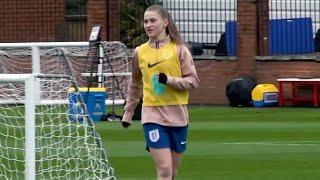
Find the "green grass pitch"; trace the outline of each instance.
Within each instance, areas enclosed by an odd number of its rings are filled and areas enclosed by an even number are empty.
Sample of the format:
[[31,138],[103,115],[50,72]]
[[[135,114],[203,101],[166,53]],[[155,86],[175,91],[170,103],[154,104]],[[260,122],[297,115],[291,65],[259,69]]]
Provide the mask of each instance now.
[[[219,107],[190,107],[190,115],[189,134],[188,145],[176,180],[211,180],[215,179],[220,180],[307,180],[320,180],[320,111],[316,108],[241,108]],[[120,180],[147,180],[156,179],[156,174],[153,162],[148,152],[144,150],[145,147],[140,122],[136,122],[128,129],[122,128],[120,122],[97,122],[96,127],[98,132],[101,136],[104,145],[107,151],[111,165],[115,168],[116,177]]]

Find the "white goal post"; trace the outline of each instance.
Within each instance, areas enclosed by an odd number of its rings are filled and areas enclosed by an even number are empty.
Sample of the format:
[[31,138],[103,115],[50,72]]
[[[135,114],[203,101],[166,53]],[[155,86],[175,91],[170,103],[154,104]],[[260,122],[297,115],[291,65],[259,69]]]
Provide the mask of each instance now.
[[[39,99],[58,100],[63,100],[69,96],[68,89],[71,87],[78,89],[75,83],[71,76],[63,75],[23,74],[0,74],[0,102],[10,100],[16,100],[15,103],[0,103],[0,179],[24,179],[28,180],[43,179],[98,179],[115,180],[114,171],[109,162],[106,151],[103,147],[101,139],[95,130],[94,124],[87,112],[86,105],[82,99],[82,96],[76,91],[71,94],[77,98],[77,104],[73,106],[68,106],[68,104],[37,104],[36,100],[40,95]],[[72,108],[81,109],[75,120]],[[37,83],[41,90],[39,94],[35,90]]]
[[[0,74],[0,83],[9,82],[7,83],[17,82],[21,82],[25,84],[25,103],[26,101],[25,110],[25,179],[28,180],[35,180],[35,130],[34,132],[35,124],[35,106],[34,81],[35,80],[34,76],[33,76],[29,74],[10,74],[12,75],[4,74]],[[2,148],[2,143],[1,146]]]

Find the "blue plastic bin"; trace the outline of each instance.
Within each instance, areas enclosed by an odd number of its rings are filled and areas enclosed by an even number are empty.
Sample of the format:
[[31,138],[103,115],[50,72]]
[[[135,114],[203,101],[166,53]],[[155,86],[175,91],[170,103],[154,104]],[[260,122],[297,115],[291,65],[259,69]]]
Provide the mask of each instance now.
[[295,54],[311,53],[314,52],[313,32],[312,23],[312,18],[292,18],[290,19],[274,19],[270,20],[269,25],[269,54],[272,55]]
[[236,21],[228,21],[230,22],[226,22],[226,41],[228,56],[236,56],[237,54],[237,39],[236,41],[237,33],[237,28]]
[[[105,88],[89,88],[89,92],[88,93],[88,88],[84,87],[83,88],[79,88],[79,92],[75,92],[74,88],[70,88],[69,90],[68,97],[69,101],[68,110],[68,117],[70,121],[82,121],[83,119],[84,112],[82,107],[81,106],[80,102],[84,102],[86,105],[87,110],[90,117],[93,121],[100,121],[102,116],[106,113],[106,108],[105,101],[107,97],[106,90]],[[82,98],[82,100],[79,99]]]

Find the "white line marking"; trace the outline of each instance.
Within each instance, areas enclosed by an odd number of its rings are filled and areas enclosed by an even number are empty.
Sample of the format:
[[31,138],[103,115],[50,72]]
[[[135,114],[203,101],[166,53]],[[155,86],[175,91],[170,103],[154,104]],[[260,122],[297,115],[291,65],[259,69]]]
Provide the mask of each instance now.
[[219,144],[236,145],[275,145],[282,146],[280,145],[295,146],[320,146],[320,141],[273,141],[275,142],[269,141],[271,142],[235,142],[221,143]]

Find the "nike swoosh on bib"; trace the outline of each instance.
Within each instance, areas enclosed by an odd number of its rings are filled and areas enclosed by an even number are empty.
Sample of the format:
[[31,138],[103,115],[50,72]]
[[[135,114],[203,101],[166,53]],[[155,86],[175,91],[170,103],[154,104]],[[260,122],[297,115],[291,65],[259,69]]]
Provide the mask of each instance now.
[[153,64],[150,64],[150,61],[148,64],[148,68],[151,68],[164,61],[164,60],[157,62]]

